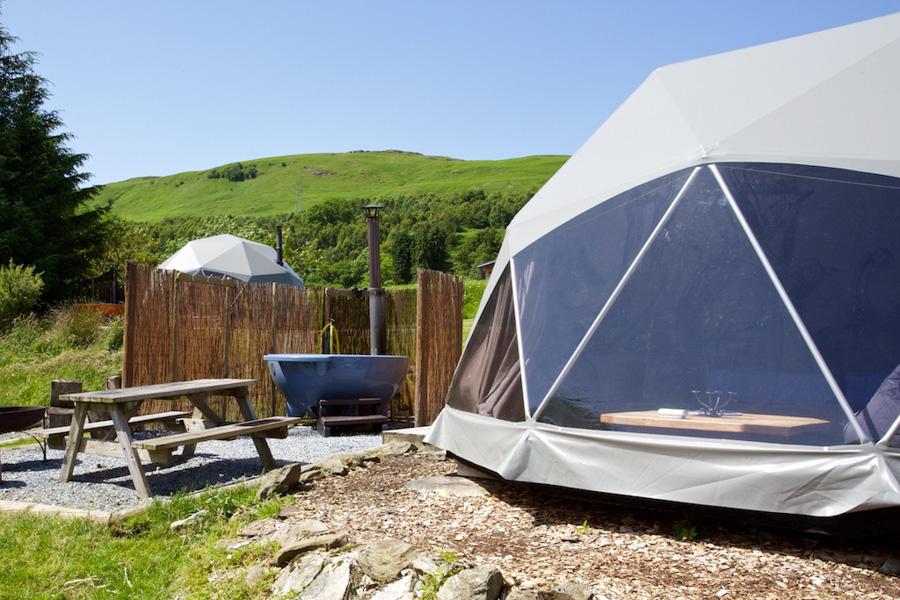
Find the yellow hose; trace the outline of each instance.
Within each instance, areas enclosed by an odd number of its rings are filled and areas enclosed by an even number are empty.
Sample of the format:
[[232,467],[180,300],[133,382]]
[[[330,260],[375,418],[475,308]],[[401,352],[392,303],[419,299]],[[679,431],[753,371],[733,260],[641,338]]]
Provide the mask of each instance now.
[[320,333],[320,346],[325,351],[325,340],[327,335],[328,343],[327,354],[340,354],[339,341],[337,329],[333,324],[333,320],[330,320],[323,328]]

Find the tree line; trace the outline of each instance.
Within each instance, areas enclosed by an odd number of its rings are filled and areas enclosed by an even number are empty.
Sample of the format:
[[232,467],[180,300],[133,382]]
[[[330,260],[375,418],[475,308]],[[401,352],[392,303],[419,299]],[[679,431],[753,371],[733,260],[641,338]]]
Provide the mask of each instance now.
[[284,258],[309,285],[365,286],[367,282],[367,228],[362,206],[376,202],[384,206],[381,217],[383,279],[387,285],[412,283],[417,268],[435,269],[473,278],[480,276],[476,266],[493,259],[499,249],[506,224],[529,198],[530,194],[497,194],[474,190],[462,194],[407,196],[326,200],[295,214],[262,217],[230,216],[167,219],[157,223],[131,223],[112,216],[107,218],[110,229],[106,263],[121,266],[127,259],[154,266],[161,262],[190,240],[223,233],[228,233],[274,246],[276,225],[284,229]]

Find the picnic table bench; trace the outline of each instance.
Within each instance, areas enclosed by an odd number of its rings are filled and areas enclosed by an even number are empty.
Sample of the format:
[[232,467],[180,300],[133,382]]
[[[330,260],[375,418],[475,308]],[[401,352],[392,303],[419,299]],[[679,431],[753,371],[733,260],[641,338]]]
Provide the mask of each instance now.
[[[239,436],[251,436],[266,471],[273,468],[275,463],[265,437],[286,437],[288,427],[298,423],[302,419],[280,416],[257,419],[249,397],[249,387],[257,381],[251,379],[204,379],[64,395],[60,398],[74,403],[71,427],[52,428],[41,431],[45,437],[64,436],[66,440],[65,455],[60,474],[60,482],[68,482],[73,474],[76,457],[80,452],[125,458],[139,498],[149,498],[151,494],[141,460],[167,464],[171,459],[173,449],[183,447],[181,458],[188,459],[193,456],[197,442],[232,439]],[[129,418],[145,400],[173,400],[185,397],[193,406],[193,412],[172,411]],[[174,420],[180,422],[185,432],[144,440],[134,441],[131,428],[151,422],[170,422]],[[236,402],[244,421],[229,424],[210,406],[209,399],[212,395],[231,398]],[[113,442],[84,438],[84,432],[104,429],[116,432],[117,442]],[[110,415],[111,420],[84,424],[89,410]]]

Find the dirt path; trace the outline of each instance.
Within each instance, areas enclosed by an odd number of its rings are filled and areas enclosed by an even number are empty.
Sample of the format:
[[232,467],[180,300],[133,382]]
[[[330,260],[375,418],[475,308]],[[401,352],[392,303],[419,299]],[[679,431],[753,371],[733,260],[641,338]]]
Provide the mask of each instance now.
[[[679,515],[562,498],[548,490],[500,483],[490,483],[492,493],[476,497],[406,490],[403,486],[408,480],[455,473],[455,464],[414,455],[390,458],[349,475],[321,480],[295,498],[303,516],[347,528],[358,543],[392,535],[434,554],[452,550],[468,562],[497,564],[510,582],[539,585],[570,580],[592,586],[596,593],[615,598],[900,598],[900,579],[878,571],[890,554],[886,547],[862,548],[826,538],[812,538],[790,532],[757,530],[749,525],[683,522]],[[692,526],[700,531],[696,540],[679,542],[674,533],[691,535]]]

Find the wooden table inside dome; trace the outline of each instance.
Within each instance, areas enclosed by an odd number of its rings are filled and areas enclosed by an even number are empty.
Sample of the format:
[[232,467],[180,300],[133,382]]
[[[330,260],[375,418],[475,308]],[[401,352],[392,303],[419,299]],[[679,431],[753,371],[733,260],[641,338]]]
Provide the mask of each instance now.
[[655,410],[603,413],[599,418],[602,424],[654,428],[658,428],[726,433],[753,434],[780,437],[787,437],[829,426],[830,422],[822,419],[798,416],[745,413],[738,415],[725,415],[718,417],[690,414],[685,419],[661,415]]
[[[156,463],[157,458],[168,459],[173,448],[184,447],[181,457],[190,458],[197,443],[210,440],[234,439],[239,436],[251,436],[266,471],[273,468],[275,463],[265,438],[268,434],[286,432],[288,426],[299,423],[301,419],[286,417],[271,417],[257,420],[249,395],[249,387],[257,382],[253,379],[203,379],[153,385],[62,395],[61,399],[74,402],[74,411],[66,442],[65,456],[60,475],[60,482],[68,482],[72,477],[76,458],[79,452],[125,457],[138,497],[149,498],[151,494],[141,460],[141,453]],[[135,413],[144,400],[174,400],[185,397],[193,406],[193,418],[185,420],[187,432],[134,441],[128,415]],[[118,442],[100,442],[84,439],[85,421],[88,410],[110,414]],[[231,398],[236,401],[244,421],[226,424],[224,418],[211,407],[209,401],[211,395]]]

